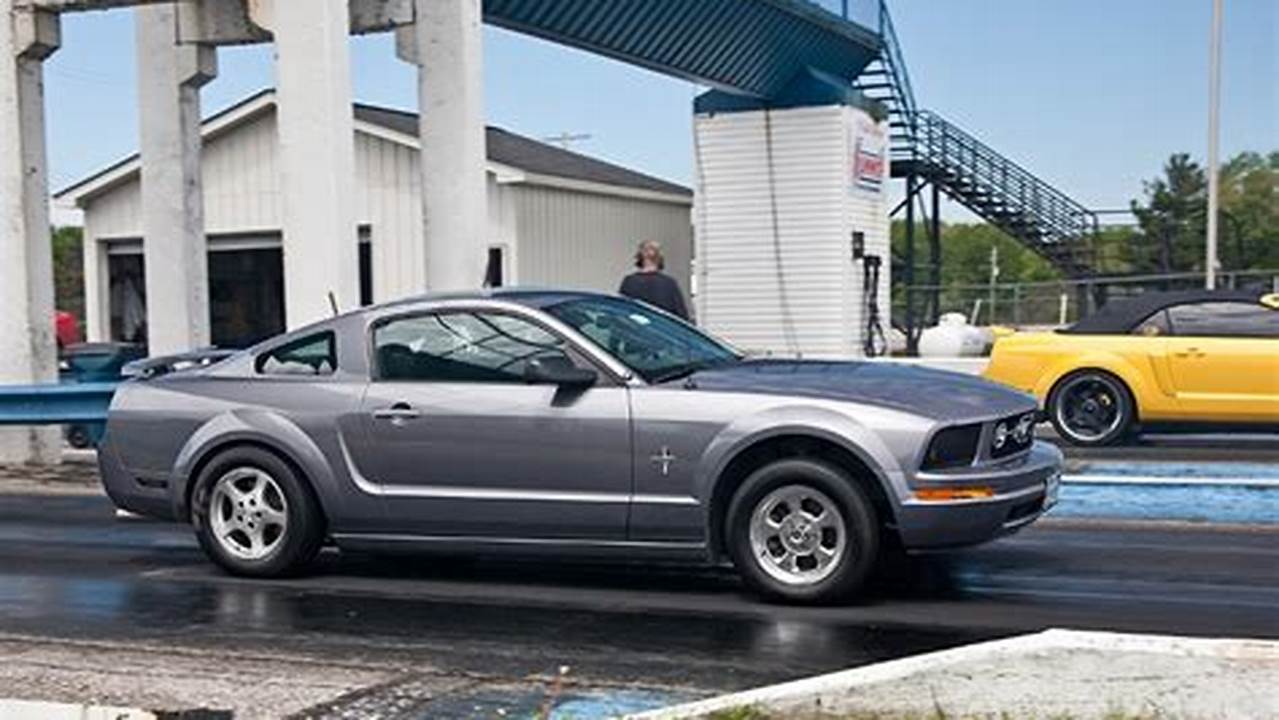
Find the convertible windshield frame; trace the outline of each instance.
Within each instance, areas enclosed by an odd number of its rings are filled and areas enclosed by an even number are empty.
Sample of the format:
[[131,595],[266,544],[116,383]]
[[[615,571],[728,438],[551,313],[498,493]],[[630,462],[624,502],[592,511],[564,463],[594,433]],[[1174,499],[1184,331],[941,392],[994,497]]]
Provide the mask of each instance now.
[[[745,359],[745,354],[688,322],[648,305],[626,299],[603,296],[592,296],[569,299],[544,307],[545,312],[571,328],[599,351],[615,359],[648,384],[658,384],[681,378],[700,370],[737,363]],[[645,362],[640,359],[647,355],[653,359]]]

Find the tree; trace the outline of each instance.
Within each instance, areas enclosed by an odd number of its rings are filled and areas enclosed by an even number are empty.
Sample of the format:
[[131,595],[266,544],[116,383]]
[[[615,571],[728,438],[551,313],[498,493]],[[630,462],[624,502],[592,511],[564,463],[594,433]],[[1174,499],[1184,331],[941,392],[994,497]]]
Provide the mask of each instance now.
[[1146,242],[1146,246],[1155,250],[1154,257],[1133,257],[1133,264],[1138,271],[1152,271],[1166,273],[1202,268],[1202,254],[1196,248],[1202,248],[1207,184],[1205,171],[1185,153],[1173,154],[1164,168],[1164,176],[1144,183],[1146,201],[1144,205],[1134,200],[1131,205]]
[[52,246],[56,309],[72,313],[82,328],[85,320],[83,257],[82,247],[83,241],[83,230],[78,227],[56,227],[52,233]]
[[[1207,209],[1207,173],[1185,153],[1174,154],[1165,166],[1163,176],[1144,183],[1145,199],[1130,204],[1139,223],[1140,233],[1124,252],[1120,249],[1130,272],[1183,272],[1203,270]],[[1220,173],[1219,260],[1225,270],[1271,269],[1279,267],[1279,151],[1265,155],[1245,151],[1223,164]]]

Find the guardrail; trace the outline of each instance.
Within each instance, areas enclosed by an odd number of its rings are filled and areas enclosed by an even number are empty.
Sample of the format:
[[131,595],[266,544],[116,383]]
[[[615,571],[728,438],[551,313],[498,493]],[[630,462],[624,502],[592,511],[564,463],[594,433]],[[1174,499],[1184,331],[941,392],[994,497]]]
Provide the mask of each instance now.
[[98,383],[69,383],[26,385],[0,385],[0,425],[81,425],[95,444],[105,429],[108,409],[118,384],[109,382]]

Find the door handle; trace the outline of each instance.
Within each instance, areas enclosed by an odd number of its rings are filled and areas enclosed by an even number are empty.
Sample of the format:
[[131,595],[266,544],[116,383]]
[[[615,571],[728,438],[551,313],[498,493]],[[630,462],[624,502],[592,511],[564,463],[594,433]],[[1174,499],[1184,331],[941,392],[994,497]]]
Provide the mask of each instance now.
[[398,402],[389,407],[376,409],[372,411],[372,416],[377,419],[384,419],[392,421],[393,424],[401,424],[408,420],[417,418],[421,416],[421,412],[413,408],[408,403]]
[[1176,357],[1185,358],[1200,358],[1205,357],[1207,353],[1196,347],[1189,347],[1184,350],[1174,353]]

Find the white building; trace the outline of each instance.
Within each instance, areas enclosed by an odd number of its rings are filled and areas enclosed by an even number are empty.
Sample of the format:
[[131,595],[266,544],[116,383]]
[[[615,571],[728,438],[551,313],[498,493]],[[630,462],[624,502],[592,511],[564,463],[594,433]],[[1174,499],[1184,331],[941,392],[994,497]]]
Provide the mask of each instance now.
[[[668,271],[688,290],[692,232],[690,221],[692,194],[690,189],[492,127],[487,132],[489,282],[615,291],[623,274],[630,271],[635,244],[641,239],[657,239],[665,247]],[[266,90],[204,121],[202,169],[213,343],[222,346],[240,346],[282,331],[285,317],[281,241],[281,217],[275,94]],[[354,107],[361,300],[369,304],[423,292],[425,287],[419,169],[418,118],[410,113],[358,104]],[[139,160],[134,155],[61,191],[55,198],[84,210],[86,319],[88,340],[133,340],[146,337]]]

